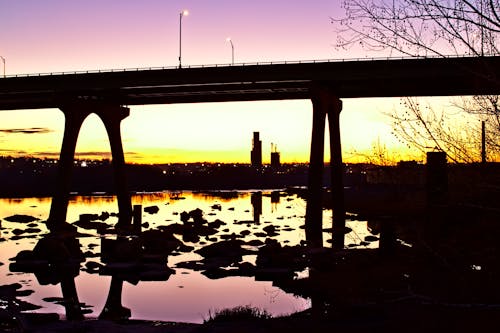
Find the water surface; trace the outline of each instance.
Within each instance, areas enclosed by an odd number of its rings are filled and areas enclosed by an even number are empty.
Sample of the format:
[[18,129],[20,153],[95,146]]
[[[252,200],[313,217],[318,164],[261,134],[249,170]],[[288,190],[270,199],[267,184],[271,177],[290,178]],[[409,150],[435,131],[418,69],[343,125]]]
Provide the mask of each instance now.
[[[269,281],[258,281],[255,277],[237,276],[210,279],[200,271],[176,267],[177,263],[203,259],[200,255],[190,252],[169,256],[167,266],[176,271],[165,281],[144,281],[124,282],[121,297],[122,305],[130,309],[132,319],[141,319],[192,322],[200,323],[217,309],[229,308],[242,305],[248,305],[264,309],[274,315],[288,314],[310,308],[310,300],[287,293]],[[193,246],[195,250],[221,240],[226,236],[234,234],[244,241],[274,239],[282,245],[297,246],[306,239],[303,227],[306,202],[296,195],[278,191],[259,192],[255,191],[240,192],[199,193],[191,192],[169,192],[149,193],[134,195],[132,199],[134,205],[139,204],[143,207],[157,206],[159,210],[154,214],[143,212],[141,221],[148,224],[142,231],[181,222],[180,213],[198,208],[203,211],[203,216],[209,223],[218,219],[228,224],[219,228],[219,232],[209,237],[201,237],[198,242],[184,241],[185,245]],[[36,312],[55,312],[64,317],[66,308],[54,302],[53,297],[62,297],[61,285],[42,284],[33,273],[9,272],[9,259],[14,257],[22,250],[32,250],[38,241],[47,231],[44,224],[50,209],[51,198],[25,198],[21,199],[0,199],[0,213],[3,240],[0,244],[0,269],[0,284],[21,283],[25,289],[34,290],[33,294],[22,299],[43,307]],[[110,287],[111,277],[81,270],[74,280],[80,302],[87,311],[85,315],[88,319],[97,317],[103,309]],[[68,207],[68,222],[77,221],[80,215],[86,213],[118,212],[116,198],[109,196],[73,196]],[[79,238],[82,251],[94,255],[86,257],[79,267],[84,268],[89,261],[101,264],[100,251],[102,238],[117,238],[112,234],[99,234],[94,230],[78,228],[79,232],[89,235]],[[365,222],[352,219],[346,224],[354,230],[346,235],[346,245],[360,244],[369,233]],[[15,214],[34,216],[39,220],[30,225],[35,231],[16,235],[27,228],[26,223],[8,222],[5,218]],[[324,228],[331,228],[331,211],[324,210]],[[274,224],[278,235],[265,236],[264,227]],[[255,264],[256,254],[243,255],[243,261]],[[111,226],[116,223],[117,217],[111,216],[105,222]],[[324,246],[329,247],[330,234],[324,233]],[[307,275],[307,270],[296,273],[296,279]],[[258,246],[247,246],[249,250],[258,250]],[[373,242],[367,247],[376,247],[378,242]]]

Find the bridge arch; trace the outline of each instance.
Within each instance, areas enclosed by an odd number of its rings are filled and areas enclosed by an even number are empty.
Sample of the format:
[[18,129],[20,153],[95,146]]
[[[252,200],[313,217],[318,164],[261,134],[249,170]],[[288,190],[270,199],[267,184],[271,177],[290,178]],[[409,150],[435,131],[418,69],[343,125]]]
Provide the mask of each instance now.
[[84,121],[91,114],[95,114],[100,118],[103,123],[109,139],[112,157],[112,161],[116,192],[118,202],[119,216],[118,226],[129,226],[131,221],[132,211],[131,199],[128,189],[126,175],[124,154],[121,137],[121,121],[127,117],[130,112],[129,108],[120,105],[91,101],[76,101],[78,102],[64,104],[59,107],[63,113],[65,118],[64,133],[59,160],[58,171],[49,217],[47,221],[47,227],[52,231],[60,230],[65,225],[67,212],[76,145],[80,131]]

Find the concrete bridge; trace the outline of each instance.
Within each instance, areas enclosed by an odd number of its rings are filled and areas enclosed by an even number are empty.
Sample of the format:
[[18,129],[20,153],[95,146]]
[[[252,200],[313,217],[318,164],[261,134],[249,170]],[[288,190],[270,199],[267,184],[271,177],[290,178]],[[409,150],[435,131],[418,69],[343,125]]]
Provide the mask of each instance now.
[[128,105],[212,102],[299,99],[311,99],[313,108],[313,125],[310,158],[309,185],[309,196],[306,215],[306,226],[315,226],[309,239],[321,238],[321,183],[324,161],[324,135],[327,115],[329,120],[333,207],[333,247],[342,248],[344,243],[345,214],[342,179],[342,163],[339,120],[343,98],[421,96],[490,95],[500,94],[500,56],[485,57],[412,58],[242,64],[221,66],[198,66],[178,68],[159,68],[18,75],[0,79],[0,110],[60,108],[65,116],[65,128],[59,163],[59,174],[47,224],[50,230],[55,230],[65,222],[69,197],[71,173],[77,139],[82,123],[90,113],[95,113],[102,119],[109,137],[117,189],[119,212],[118,228],[130,226],[132,214],[131,202],[125,175],[125,163],[120,130],[120,121],[129,115]]

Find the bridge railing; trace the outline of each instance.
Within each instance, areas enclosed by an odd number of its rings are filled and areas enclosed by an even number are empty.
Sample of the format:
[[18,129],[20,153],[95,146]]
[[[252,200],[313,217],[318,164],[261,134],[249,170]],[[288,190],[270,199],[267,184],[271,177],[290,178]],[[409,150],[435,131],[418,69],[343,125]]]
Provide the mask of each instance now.
[[[242,62],[238,63],[206,64],[188,65],[183,65],[181,69],[177,66],[163,66],[143,67],[116,69],[108,69],[86,70],[71,71],[49,72],[36,73],[16,74],[7,75],[0,78],[25,77],[44,76],[67,75],[83,74],[102,73],[127,72],[153,70],[165,70],[205,68],[232,67],[257,66],[279,65],[294,64],[303,64],[326,63],[337,62],[335,63],[345,62],[368,61],[397,60],[426,59],[439,58],[443,58],[442,56],[402,56],[398,57],[363,57],[349,58],[327,59],[305,60],[277,61]],[[462,58],[471,57],[471,55],[448,55],[443,57],[446,58]],[[484,57],[496,56],[500,56],[500,54],[489,54]]]

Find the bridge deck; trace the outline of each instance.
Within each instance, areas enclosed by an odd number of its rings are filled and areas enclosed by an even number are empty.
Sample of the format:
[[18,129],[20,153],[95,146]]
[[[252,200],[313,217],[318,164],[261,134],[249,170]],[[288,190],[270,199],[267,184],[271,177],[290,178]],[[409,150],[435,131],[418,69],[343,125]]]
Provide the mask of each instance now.
[[56,108],[68,102],[87,99],[125,105],[184,103],[290,99],[309,99],[309,88],[312,82],[320,82],[331,87],[337,96],[341,98],[420,96],[442,96],[500,94],[500,56],[485,57],[390,59],[378,60],[248,65],[187,68],[154,69],[130,71],[99,72],[9,77],[0,79],[0,110],[50,108]]

